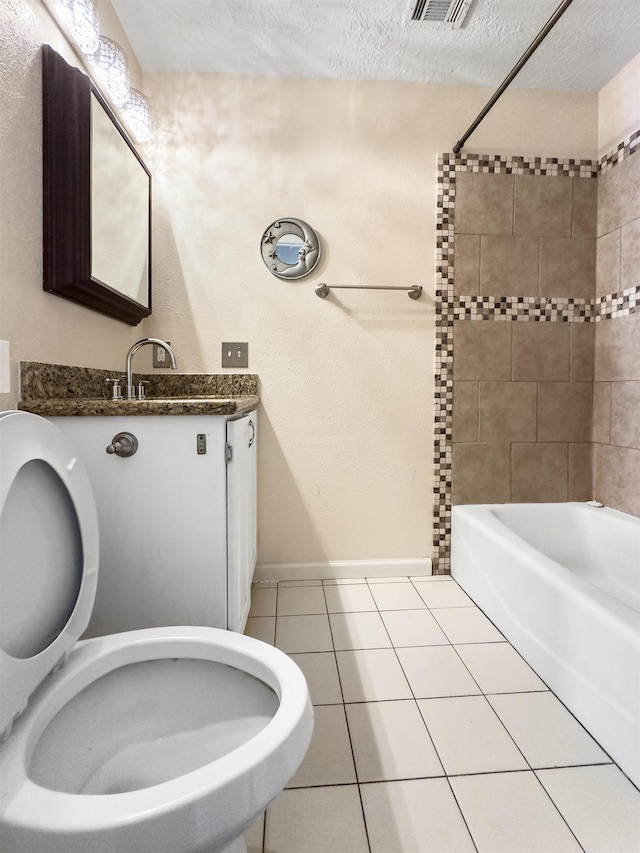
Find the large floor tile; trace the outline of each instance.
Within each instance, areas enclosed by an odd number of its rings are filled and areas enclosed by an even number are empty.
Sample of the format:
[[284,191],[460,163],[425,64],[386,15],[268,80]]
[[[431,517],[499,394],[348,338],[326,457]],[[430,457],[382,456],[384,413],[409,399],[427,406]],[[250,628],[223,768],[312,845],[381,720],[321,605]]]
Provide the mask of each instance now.
[[483,695],[466,697],[418,700],[418,704],[445,770],[447,774],[490,773],[500,771],[526,769],[527,764]]
[[468,606],[474,606],[474,602],[468,597],[455,581],[451,580],[446,583],[435,584],[428,582],[423,582],[415,581],[414,585],[416,589],[429,608],[434,608]]
[[390,648],[392,644],[383,622],[378,612],[358,612],[354,613],[330,613],[330,622],[335,650],[378,648]]
[[380,614],[395,647],[450,644],[448,639],[430,612],[427,608],[419,610],[385,611]]
[[484,614],[475,607],[440,608],[433,611],[434,616],[451,643],[456,644],[480,642],[495,642],[504,641],[504,637]]
[[366,579],[368,584],[391,583],[400,583],[409,584],[410,582],[409,577],[369,577]]
[[479,853],[575,853],[579,853],[581,848],[533,773],[527,771],[519,773],[486,774],[451,778],[450,783]]
[[342,695],[334,652],[321,652],[317,653],[291,654],[290,656],[301,669],[306,679],[311,698],[312,704],[317,705],[342,703]]
[[415,697],[422,698],[448,697],[479,694],[482,692],[452,646],[448,645],[398,648],[397,654]]
[[345,714],[344,705],[326,705],[314,707],[314,728],[311,743],[304,759],[294,776],[288,783],[287,788],[330,785],[356,782],[354,766]]
[[411,691],[394,650],[390,649],[376,649],[372,650],[342,651],[336,653],[343,692],[345,702],[363,702],[413,698]]
[[368,846],[360,799],[356,785],[312,788],[283,791],[268,808],[266,817],[265,850],[269,853],[368,853]]
[[456,650],[482,689],[484,693],[520,692],[547,690],[546,685],[508,642],[474,643],[457,645]]
[[263,853],[264,828],[265,820],[265,815],[264,812],[244,834],[244,838],[247,849],[247,853]]
[[325,586],[325,592],[328,611],[333,613],[338,612],[376,611],[377,607],[367,584],[339,584],[339,585]]
[[277,589],[275,584],[268,587],[251,588],[251,606],[249,614],[250,617],[268,617],[276,615],[276,603]]
[[554,769],[537,771],[538,777],[587,853],[637,853],[640,849],[640,793],[615,765]]
[[292,653],[329,651],[333,649],[328,617],[327,615],[302,615],[300,616],[283,616],[277,618],[276,631],[276,646],[287,653]]
[[409,610],[420,609],[426,606],[421,598],[411,584],[393,583],[388,584],[378,585],[371,586],[371,591],[377,606],[381,610]]
[[359,578],[337,578],[323,579],[322,583],[324,586],[347,585],[353,585],[355,584],[366,585],[367,581],[363,576]]
[[322,614],[327,612],[323,586],[282,587],[278,592],[277,607],[277,616]]
[[530,764],[534,768],[553,767],[607,762],[611,760],[552,692],[521,693],[494,695],[487,698]]
[[445,779],[419,779],[412,780],[362,785],[361,792],[372,853],[474,853],[475,849],[458,807]]
[[275,640],[275,626],[276,620],[275,616],[269,617],[250,617],[247,620],[244,633],[246,635],[273,645]]
[[435,776],[443,776],[444,772],[415,701],[410,700],[372,702],[346,705],[346,709],[357,774],[359,782],[367,782]]

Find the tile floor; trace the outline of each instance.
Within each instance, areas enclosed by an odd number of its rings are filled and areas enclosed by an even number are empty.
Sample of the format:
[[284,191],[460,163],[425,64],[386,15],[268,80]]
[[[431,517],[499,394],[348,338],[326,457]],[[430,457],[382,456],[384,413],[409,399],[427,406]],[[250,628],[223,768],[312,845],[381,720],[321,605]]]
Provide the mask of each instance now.
[[455,582],[443,576],[430,578],[358,579],[347,581],[308,581],[256,585],[246,632],[289,653],[306,675],[314,707],[315,730],[307,756],[287,787],[246,835],[248,853],[571,853],[640,853],[640,793]]

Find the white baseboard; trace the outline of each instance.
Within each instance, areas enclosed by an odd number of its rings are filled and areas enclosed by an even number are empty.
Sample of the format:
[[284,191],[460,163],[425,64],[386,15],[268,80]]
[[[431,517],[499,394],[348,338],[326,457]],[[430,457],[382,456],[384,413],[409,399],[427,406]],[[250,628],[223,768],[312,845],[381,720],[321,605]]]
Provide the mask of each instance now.
[[357,560],[329,561],[319,563],[257,564],[253,582],[266,582],[302,580],[380,577],[432,576],[432,562],[430,558],[408,559]]

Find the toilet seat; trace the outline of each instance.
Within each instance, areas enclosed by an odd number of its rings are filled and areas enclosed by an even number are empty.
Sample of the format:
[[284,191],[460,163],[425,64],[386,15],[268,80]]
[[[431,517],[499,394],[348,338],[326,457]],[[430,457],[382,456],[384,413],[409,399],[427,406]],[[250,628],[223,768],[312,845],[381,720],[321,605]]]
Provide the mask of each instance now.
[[[91,486],[81,464],[72,454],[61,432],[44,418],[21,412],[0,413],[0,531],[3,548],[0,581],[8,584],[10,607],[0,609],[0,728],[5,731],[0,743],[0,848],[19,853],[109,853],[121,849],[137,853],[234,853],[244,849],[241,835],[288,782],[305,755],[314,725],[307,684],[297,665],[281,651],[255,639],[220,629],[201,627],[172,627],[147,629],[78,641],[90,618],[97,583],[98,527]],[[111,678],[104,715],[126,695],[135,699],[143,695],[135,678],[124,681],[127,668],[154,662],[177,662],[203,661],[256,681],[257,704],[239,702],[231,724],[240,728],[214,756],[217,746],[184,772],[122,788],[122,792],[83,793],[80,787],[56,785],[56,770],[71,761],[83,764],[73,719],[86,721],[86,698],[101,678]],[[152,683],[142,717],[149,722],[149,742],[153,751],[155,719],[160,716]],[[98,725],[87,752],[96,744],[108,755],[111,744]],[[41,746],[55,729],[55,750]],[[43,748],[45,772],[33,771]],[[12,621],[11,605],[25,609]],[[35,537],[32,527],[43,523],[46,529]],[[271,690],[277,698],[270,704],[263,699]],[[184,689],[185,709],[193,692]],[[214,675],[208,689],[219,687]],[[5,619],[13,630],[4,630]]]
[[[95,598],[99,555],[97,518],[91,486],[83,467],[74,456],[60,431],[43,418],[23,412],[0,413],[0,520],[4,525],[0,530],[3,542],[0,569],[0,581],[3,591],[0,616],[0,737],[7,736],[12,722],[24,709],[31,694],[54,667],[63,661],[87,626]],[[45,511],[37,502],[40,498],[58,497],[59,505],[46,507],[51,511],[45,537],[30,526],[42,524],[42,518],[19,514],[19,510]],[[75,551],[78,588],[64,589],[71,579],[67,562],[72,560]],[[68,533],[71,524],[77,524],[77,541]],[[52,599],[58,603],[58,611],[51,620]],[[51,630],[57,635],[49,641]]]

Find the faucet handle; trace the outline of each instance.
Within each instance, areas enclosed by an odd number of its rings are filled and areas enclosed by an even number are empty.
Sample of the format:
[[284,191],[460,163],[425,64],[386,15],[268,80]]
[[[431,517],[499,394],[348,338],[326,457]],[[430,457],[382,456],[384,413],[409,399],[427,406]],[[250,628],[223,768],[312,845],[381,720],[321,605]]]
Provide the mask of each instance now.
[[137,399],[145,399],[145,385],[149,383],[146,381],[139,380],[137,384]]
[[118,377],[116,378],[106,378],[104,382],[112,384],[112,400],[122,400],[122,388],[120,384],[122,378]]

